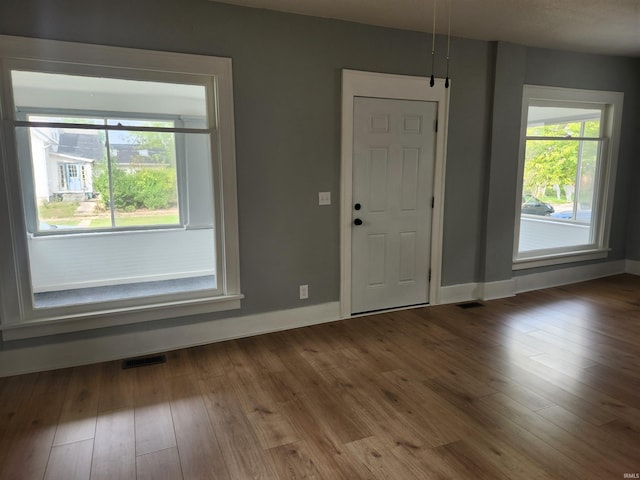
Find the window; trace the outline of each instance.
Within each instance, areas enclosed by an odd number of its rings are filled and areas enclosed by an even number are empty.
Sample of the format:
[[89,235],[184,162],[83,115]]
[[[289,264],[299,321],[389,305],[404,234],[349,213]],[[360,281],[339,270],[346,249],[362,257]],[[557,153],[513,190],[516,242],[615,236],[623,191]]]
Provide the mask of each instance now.
[[3,117],[12,128],[3,130],[2,143],[8,146],[3,154],[10,205],[0,205],[14,226],[9,242],[13,247],[1,264],[11,265],[1,278],[14,278],[0,285],[3,297],[18,299],[4,307],[2,327],[4,339],[35,335],[46,321],[55,319],[61,330],[48,326],[47,332],[78,330],[126,322],[220,310],[239,307],[237,218],[231,75],[231,62],[226,59],[7,37],[1,37]]
[[622,94],[542,87],[526,86],[524,91],[519,186],[521,193],[518,203],[514,255],[514,268],[525,268],[606,256],[617,154]]
[[[56,115],[33,114],[20,115],[28,120],[23,125],[29,125],[29,142],[22,141],[18,146],[22,153],[21,157],[31,165],[22,165],[24,178],[33,177],[33,182],[27,182],[24,187],[25,194],[35,196],[37,219],[31,222],[30,233],[40,233],[38,225],[56,225],[55,234],[62,234],[71,227],[84,229],[145,227],[182,224],[179,217],[189,217],[185,206],[178,198],[188,190],[189,181],[186,166],[186,142],[198,142],[196,134],[181,134],[184,115],[177,115],[173,120],[160,120],[158,114],[149,114],[149,118],[141,121],[139,113],[135,119],[102,117],[88,103],[83,113],[93,113],[92,117],[65,117],[63,109],[57,109]],[[46,93],[58,82],[61,86],[69,82],[70,75],[37,74],[45,79],[41,87]],[[191,159],[190,171],[210,176],[208,154]],[[49,177],[52,173],[47,164],[54,161],[59,163],[58,181]],[[179,97],[173,86],[167,85],[164,98]],[[21,83],[14,81],[14,91],[20,93],[20,86],[26,83],[23,78]],[[26,76],[28,72],[12,72],[14,79]],[[116,88],[99,79],[101,89]],[[30,192],[32,184],[40,186],[34,193]],[[204,117],[199,117],[202,128],[206,123]],[[203,194],[211,198],[211,187]],[[67,210],[55,201],[69,205]],[[45,143],[41,142],[42,137],[50,139]],[[94,78],[81,83],[96,82]],[[117,85],[121,92],[126,87]],[[61,210],[68,214],[60,217]],[[57,182],[59,190],[52,188]],[[127,113],[119,112],[121,118]],[[82,204],[82,208],[71,209]],[[209,135],[205,130],[201,135]]]

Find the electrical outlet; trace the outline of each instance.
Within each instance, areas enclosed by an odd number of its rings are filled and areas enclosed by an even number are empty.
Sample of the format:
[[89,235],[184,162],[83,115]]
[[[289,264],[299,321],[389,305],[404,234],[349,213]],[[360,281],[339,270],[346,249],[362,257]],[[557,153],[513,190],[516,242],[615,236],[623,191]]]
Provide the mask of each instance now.
[[300,285],[299,290],[299,295],[300,299],[308,299],[309,293],[308,289],[308,285]]

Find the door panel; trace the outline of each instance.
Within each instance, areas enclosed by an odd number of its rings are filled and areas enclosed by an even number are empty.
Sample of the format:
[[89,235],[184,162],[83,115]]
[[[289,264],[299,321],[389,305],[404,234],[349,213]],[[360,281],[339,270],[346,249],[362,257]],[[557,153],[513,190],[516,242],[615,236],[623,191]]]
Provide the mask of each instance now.
[[428,302],[428,275],[430,260],[431,222],[431,201],[433,189],[433,171],[435,147],[435,122],[438,105],[434,102],[412,101],[357,97],[354,102],[353,202],[361,204],[361,209],[353,212],[353,218],[363,220],[361,225],[352,225],[352,314]]

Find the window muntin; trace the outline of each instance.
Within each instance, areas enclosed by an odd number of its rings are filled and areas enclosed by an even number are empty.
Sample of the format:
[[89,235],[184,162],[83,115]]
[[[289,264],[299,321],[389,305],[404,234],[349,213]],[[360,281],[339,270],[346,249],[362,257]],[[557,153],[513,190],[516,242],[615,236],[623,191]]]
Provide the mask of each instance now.
[[612,196],[611,182],[615,174],[615,159],[611,158],[611,136],[619,138],[613,124],[619,125],[620,94],[540,87],[526,86],[523,102],[523,119],[519,184],[522,201],[518,204],[514,248],[514,268],[524,268],[579,260],[584,256],[606,251]]

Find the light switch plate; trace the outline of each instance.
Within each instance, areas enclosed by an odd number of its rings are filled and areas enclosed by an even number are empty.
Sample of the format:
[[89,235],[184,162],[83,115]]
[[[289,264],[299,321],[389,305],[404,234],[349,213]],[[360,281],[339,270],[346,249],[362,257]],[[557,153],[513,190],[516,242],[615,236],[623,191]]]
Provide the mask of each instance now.
[[330,205],[331,203],[331,192],[319,192],[318,195],[319,201],[319,205]]

